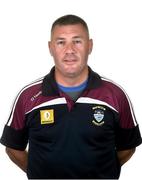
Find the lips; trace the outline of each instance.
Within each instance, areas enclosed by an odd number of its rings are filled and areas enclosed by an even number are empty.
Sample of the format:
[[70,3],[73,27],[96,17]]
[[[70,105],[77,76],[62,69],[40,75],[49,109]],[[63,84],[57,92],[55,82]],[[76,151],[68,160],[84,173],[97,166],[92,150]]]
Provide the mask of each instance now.
[[64,61],[69,62],[74,62],[78,60],[76,59],[64,59]]
[[64,59],[65,62],[76,62],[77,61],[77,57],[74,55],[67,55],[69,56],[65,56]]
[[66,65],[73,65],[78,61],[75,59],[65,59],[64,62]]

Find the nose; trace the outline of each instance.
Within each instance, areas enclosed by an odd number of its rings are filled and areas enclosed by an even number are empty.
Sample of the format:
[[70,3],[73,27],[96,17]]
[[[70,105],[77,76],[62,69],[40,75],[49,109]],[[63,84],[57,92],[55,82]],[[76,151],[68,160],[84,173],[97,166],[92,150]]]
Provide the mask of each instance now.
[[66,49],[65,48],[66,53],[74,53],[75,52],[74,45],[72,43],[68,43],[70,44],[67,44]]

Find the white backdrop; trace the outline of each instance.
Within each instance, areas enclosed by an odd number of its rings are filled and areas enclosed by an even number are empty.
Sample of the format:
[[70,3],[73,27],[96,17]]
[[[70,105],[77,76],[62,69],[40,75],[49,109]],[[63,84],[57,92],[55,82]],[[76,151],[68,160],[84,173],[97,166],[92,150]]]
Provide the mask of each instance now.
[[[142,89],[142,82],[139,77],[142,77],[142,68],[141,64],[142,56],[142,7],[141,0],[72,0],[68,1],[64,0],[59,1],[55,0],[0,0],[0,80],[1,84],[0,89],[0,99],[1,103],[0,110],[0,137],[2,133],[5,122],[6,123],[13,100],[20,89],[28,83],[48,73],[53,64],[53,61],[49,54],[48,47],[48,42],[50,35],[50,29],[53,21],[60,16],[67,14],[75,14],[81,16],[88,24],[91,36],[94,40],[94,48],[89,60],[89,64],[96,72],[113,80],[121,85],[129,95],[133,103],[137,119],[140,125],[141,130],[142,132],[142,117],[141,113]],[[4,146],[0,145],[0,179],[4,180],[9,178],[15,180],[26,180],[26,175],[9,160],[5,153]],[[130,161],[123,166],[121,174],[120,180],[124,180],[128,179],[132,180],[142,179],[141,167],[140,163],[142,162],[142,146],[139,146],[135,154]]]

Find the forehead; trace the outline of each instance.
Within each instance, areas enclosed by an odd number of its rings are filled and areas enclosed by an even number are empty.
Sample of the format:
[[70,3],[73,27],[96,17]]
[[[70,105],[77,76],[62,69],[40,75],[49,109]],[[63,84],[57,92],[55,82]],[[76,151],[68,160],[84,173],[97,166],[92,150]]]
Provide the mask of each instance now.
[[88,37],[88,33],[84,26],[81,24],[76,24],[74,25],[56,25],[52,31],[51,34],[51,38],[56,38],[61,37],[65,38],[68,37],[72,36],[71,37],[75,36],[82,37]]

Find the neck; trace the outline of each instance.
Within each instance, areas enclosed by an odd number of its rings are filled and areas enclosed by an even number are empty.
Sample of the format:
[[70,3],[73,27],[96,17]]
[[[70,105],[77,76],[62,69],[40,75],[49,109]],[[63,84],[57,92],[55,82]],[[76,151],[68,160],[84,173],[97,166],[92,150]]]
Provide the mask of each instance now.
[[55,78],[57,83],[63,86],[67,87],[71,87],[80,85],[82,83],[87,80],[88,76],[88,66],[82,73],[72,76],[66,76],[61,73],[55,68]]

